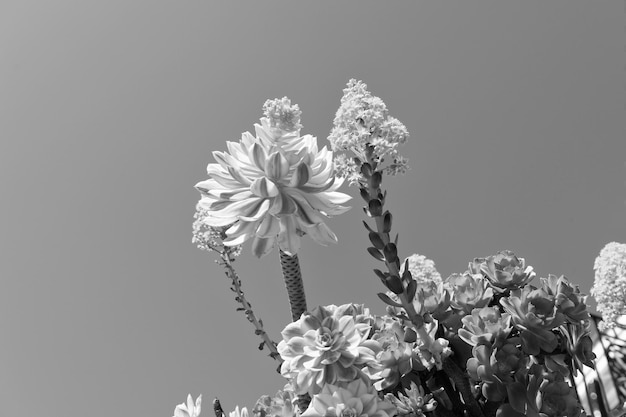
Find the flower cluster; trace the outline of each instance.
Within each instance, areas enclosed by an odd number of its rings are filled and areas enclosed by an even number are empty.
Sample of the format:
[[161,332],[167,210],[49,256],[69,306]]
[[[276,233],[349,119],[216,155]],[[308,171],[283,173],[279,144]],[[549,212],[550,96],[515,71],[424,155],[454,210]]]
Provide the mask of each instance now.
[[594,267],[595,273],[595,281],[590,293],[595,297],[598,303],[597,309],[602,313],[603,321],[599,324],[603,328],[613,328],[618,316],[626,314],[626,244],[611,242],[604,247],[595,261]]
[[206,169],[210,178],[195,185],[202,195],[198,205],[203,211],[202,222],[209,227],[226,227],[224,245],[231,246],[239,245],[252,238],[254,255],[260,257],[270,252],[276,243],[285,252],[293,256],[300,249],[300,236],[307,235],[320,244],[324,245],[336,242],[337,238],[324,222],[327,217],[345,212],[349,208],[342,205],[351,198],[347,195],[336,191],[343,181],[334,176],[333,153],[326,148],[318,149],[316,138],[310,135],[300,136],[300,112],[297,106],[292,106],[287,97],[266,102],[264,108],[266,116],[255,126],[256,136],[248,132],[243,133],[240,142],[227,142],[228,152],[212,152],[217,163],[210,163]]
[[341,100],[341,104],[334,119],[332,130],[328,138],[331,144],[332,150],[336,152],[347,152],[347,155],[339,153],[335,160],[339,176],[349,179],[350,184],[356,184],[360,182],[360,164],[372,158],[381,164],[386,160],[389,162],[384,171],[389,175],[402,174],[408,169],[407,160],[399,154],[398,147],[406,142],[409,136],[407,129],[398,119],[391,117],[384,102],[378,97],[372,95],[367,89],[367,85],[361,81],[351,79],[348,83]]

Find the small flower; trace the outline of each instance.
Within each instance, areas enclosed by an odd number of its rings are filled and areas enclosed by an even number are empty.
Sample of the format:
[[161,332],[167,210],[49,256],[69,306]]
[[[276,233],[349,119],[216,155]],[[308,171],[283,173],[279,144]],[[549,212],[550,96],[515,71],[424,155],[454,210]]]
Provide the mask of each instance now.
[[419,283],[434,282],[438,284],[443,282],[442,277],[435,267],[434,261],[425,257],[424,255],[414,254],[410,256],[402,263],[400,273],[404,272],[404,265],[408,259],[408,268],[411,273],[413,279],[414,279]]
[[565,321],[565,317],[558,309],[554,298],[545,291],[529,285],[521,289],[512,290],[510,296],[501,299],[500,303],[509,314],[516,327],[521,330],[522,348],[526,353],[535,355],[540,353],[541,348],[550,354],[558,345],[558,338],[553,331]]
[[277,346],[278,351],[284,361],[281,367],[282,375],[291,379],[296,393],[300,395],[307,392],[312,395],[318,393],[325,384],[331,384],[341,381],[350,381],[356,379],[362,367],[369,362],[375,360],[376,353],[381,349],[379,343],[373,340],[367,340],[372,326],[364,321],[357,321],[352,314],[336,316],[331,308],[319,307],[310,312],[303,314],[301,319],[289,324],[282,332],[283,339]]
[[268,100],[264,103],[263,112],[268,121],[271,128],[278,130],[278,133],[298,131],[303,127],[300,123],[301,112],[297,104],[292,105],[290,99],[284,97],[281,99]]
[[370,384],[369,386],[361,379],[342,384],[326,384],[318,394],[314,395],[308,408],[302,415],[302,417],[392,417],[397,413],[396,409],[390,402],[380,399],[375,389]]
[[603,320],[599,326],[601,330],[608,329],[615,326],[615,322],[620,315],[626,314],[626,244],[611,242],[602,249],[594,264],[595,276],[594,286],[591,289],[591,293],[597,300],[597,308],[602,315]]
[[229,413],[229,417],[249,417],[249,415],[248,411],[246,407],[244,407],[240,409],[239,406],[236,406],[235,410]]
[[411,380],[410,389],[406,389],[406,395],[400,391],[397,393],[397,397],[390,393],[386,394],[384,398],[395,406],[398,411],[398,416],[415,417],[425,417],[424,413],[434,411],[437,406],[437,402],[433,398],[433,394],[425,394],[424,389]]
[[209,179],[198,183],[196,187],[201,193],[200,207],[208,214],[203,221],[208,227],[223,227],[229,225],[223,245],[235,246],[253,238],[253,253],[259,257],[267,255],[277,243],[282,250],[291,255],[299,250],[301,236],[306,234],[322,245],[336,242],[337,238],[324,222],[330,216],[342,213],[350,209],[341,205],[351,198],[347,195],[336,191],[344,181],[335,177],[331,152],[325,148],[318,150],[316,139],[310,135],[300,137],[298,131],[288,132],[280,129],[288,120],[295,123],[293,114],[289,118],[275,109],[276,105],[268,105],[266,111],[272,118],[278,113],[275,129],[270,126],[273,119],[262,118],[263,126],[256,125],[256,138],[247,132],[243,134],[240,142],[227,142],[229,152],[213,152],[216,163],[209,164],[207,168]]
[[355,155],[359,162],[358,164],[351,164],[342,162],[341,178],[351,178],[350,184],[354,184],[353,179],[360,177],[359,168],[360,163],[368,160],[367,153],[369,149],[374,159],[380,163],[387,160],[392,162],[385,169],[387,174],[404,173],[407,168],[406,159],[399,155],[398,146],[406,142],[409,135],[405,126],[397,119],[389,116],[385,103],[378,97],[372,95],[367,89],[367,85],[362,82],[351,79],[344,90],[344,94],[341,100],[341,104],[334,119],[333,128],[328,138],[334,152],[344,151]]
[[519,288],[527,284],[535,275],[531,266],[526,266],[524,258],[519,258],[510,251],[500,251],[494,256],[488,256],[480,267],[481,271],[495,288],[502,289],[500,290]]
[[486,307],[473,309],[471,314],[467,315],[462,318],[463,328],[458,330],[459,337],[471,346],[483,345],[493,345],[500,346],[508,335],[512,329],[510,325],[511,318],[508,313],[501,314],[497,307]]
[[446,279],[445,285],[451,294],[450,304],[454,308],[461,311],[466,314],[471,313],[473,309],[487,306],[493,297],[493,289],[489,286],[485,278],[480,274],[471,274],[469,272],[462,274],[453,274]]
[[[209,226],[205,223],[205,219],[209,216],[209,211],[197,205],[192,227],[193,231],[192,243],[196,244],[199,249],[221,253],[224,249],[223,240],[225,236],[225,231],[231,226],[215,227]],[[238,256],[241,252],[241,246],[233,246],[230,253],[234,256]]]
[[199,395],[194,403],[192,396],[189,393],[186,404],[182,403],[176,406],[173,417],[199,417],[201,410],[201,401],[202,395]]

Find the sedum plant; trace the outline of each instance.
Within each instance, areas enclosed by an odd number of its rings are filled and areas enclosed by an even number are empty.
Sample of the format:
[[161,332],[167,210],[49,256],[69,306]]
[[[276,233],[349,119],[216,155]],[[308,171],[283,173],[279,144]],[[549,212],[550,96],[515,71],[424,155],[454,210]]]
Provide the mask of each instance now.
[[[286,379],[286,385],[273,396],[262,396],[251,409],[236,407],[229,417],[378,417],[465,416],[476,417],[559,416],[576,417],[584,414],[572,385],[573,377],[584,367],[594,367],[585,296],[566,277],[551,275],[537,279],[533,268],[510,250],[470,261],[467,269],[443,279],[430,259],[418,254],[401,259],[397,236],[392,234],[393,218],[386,206],[388,196],[382,185],[384,177],[405,173],[409,167],[399,148],[410,137],[404,124],[390,116],[384,101],[370,93],[362,81],[349,80],[329,134],[330,148],[319,149],[315,136],[301,134],[301,111],[287,98],[268,100],[254,135],[246,131],[238,142],[227,142],[227,152],[215,151],[207,169],[208,178],[195,185],[200,194],[194,225],[193,242],[201,249],[215,252],[228,277],[238,305],[262,341],[258,347],[279,363],[279,371]],[[386,315],[375,316],[363,305],[353,304],[307,307],[298,260],[301,238],[309,237],[321,245],[337,242],[337,236],[324,224],[327,218],[344,213],[349,196],[337,190],[345,182],[358,188],[367,220],[363,222],[370,244],[366,251],[379,266],[373,271],[385,290],[377,294],[386,307]],[[243,243],[252,240],[252,251],[258,258],[278,249],[293,318],[282,330],[279,343],[273,342],[245,296],[234,263]],[[606,247],[595,267],[604,280],[621,283],[625,256],[623,246]],[[175,417],[199,415],[200,397],[194,405],[191,397],[175,409]],[[216,417],[226,417],[218,400],[213,401]]]

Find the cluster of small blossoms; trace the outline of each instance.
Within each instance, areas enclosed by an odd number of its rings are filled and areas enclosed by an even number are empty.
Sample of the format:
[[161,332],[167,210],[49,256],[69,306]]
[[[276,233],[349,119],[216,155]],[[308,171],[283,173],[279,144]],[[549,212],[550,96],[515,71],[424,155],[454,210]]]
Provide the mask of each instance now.
[[261,124],[255,124],[255,136],[246,131],[239,142],[227,142],[228,152],[212,152],[217,163],[210,163],[207,168],[209,179],[198,183],[196,187],[201,195],[199,206],[204,210],[203,222],[210,227],[226,227],[223,244],[227,246],[237,246],[252,238],[252,251],[258,258],[267,254],[277,245],[287,254],[294,255],[299,251],[301,237],[307,235],[321,245],[337,242],[336,236],[325,224],[326,218],[345,212],[350,208],[342,205],[351,198],[347,195],[336,191],[344,181],[335,177],[332,152],[325,147],[319,151],[316,138],[310,135],[300,136],[300,109],[286,98],[269,100],[265,104]]
[[594,262],[595,280],[591,292],[598,302],[597,309],[601,312],[603,321],[599,324],[601,329],[606,329],[614,327],[615,323],[619,316],[626,314],[626,244],[611,242],[604,247]]
[[385,103],[378,97],[372,95],[367,89],[367,85],[362,82],[351,79],[344,90],[344,94],[341,100],[341,104],[335,116],[332,129],[328,139],[330,141],[332,150],[337,153],[346,152],[346,155],[337,154],[335,161],[338,175],[349,180],[351,185],[359,183],[359,175],[360,164],[373,159],[381,166],[385,160],[387,164],[383,169],[388,175],[394,175],[406,172],[408,167],[407,160],[398,153],[398,147],[406,142],[409,136],[408,129],[397,119],[389,116]]
[[[414,254],[405,259],[405,264],[408,260],[408,268],[413,278],[419,283],[426,283],[432,281],[438,284],[443,282],[442,277],[435,267],[435,264],[433,260],[429,259],[422,255]],[[400,272],[404,272],[404,262]]]
[[[217,227],[208,226],[205,221],[206,217],[209,216],[209,212],[198,205],[196,208],[196,212],[194,215],[194,221],[192,225],[192,241],[200,250],[213,251],[220,253],[224,250],[223,241],[225,233],[229,226]],[[239,256],[241,252],[241,245],[231,247],[230,252],[231,256]]]

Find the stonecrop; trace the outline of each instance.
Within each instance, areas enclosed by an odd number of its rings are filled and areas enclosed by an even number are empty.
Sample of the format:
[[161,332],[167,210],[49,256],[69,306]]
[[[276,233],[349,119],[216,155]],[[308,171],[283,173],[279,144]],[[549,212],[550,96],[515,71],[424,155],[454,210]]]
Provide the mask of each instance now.
[[614,328],[616,319],[621,315],[626,314],[626,244],[615,242],[611,242],[603,248],[594,263],[595,277],[594,285],[591,289],[591,293],[596,299],[598,303],[597,307],[603,316],[603,320],[600,324],[601,329]]
[[324,222],[327,218],[347,211],[349,207],[342,206],[352,197],[336,191],[344,180],[335,177],[332,152],[325,147],[318,151],[317,139],[310,135],[300,136],[300,112],[297,106],[291,106],[287,98],[265,102],[265,117],[255,126],[256,136],[248,132],[243,133],[240,142],[227,142],[228,152],[212,152],[217,163],[210,163],[207,168],[209,178],[195,185],[201,194],[199,205],[207,214],[203,221],[209,227],[223,227],[229,225],[223,245],[235,246],[253,238],[252,251],[258,257],[265,255],[278,243],[279,248],[290,255],[296,254],[300,247],[300,236],[307,235],[321,245],[337,242],[337,238]]

